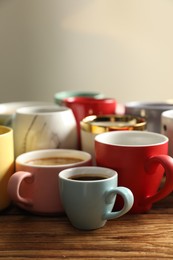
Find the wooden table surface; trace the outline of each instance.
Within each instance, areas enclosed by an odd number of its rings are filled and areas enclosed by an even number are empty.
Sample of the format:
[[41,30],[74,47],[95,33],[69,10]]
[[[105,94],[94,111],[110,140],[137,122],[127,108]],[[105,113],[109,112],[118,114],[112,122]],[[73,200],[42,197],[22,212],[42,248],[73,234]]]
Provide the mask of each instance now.
[[155,204],[150,212],[143,214],[133,215],[127,214],[116,220],[111,220],[102,228],[92,231],[80,231],[71,226],[66,216],[50,217],[32,215],[14,206],[12,206],[5,211],[1,212],[0,219],[0,259],[8,260],[33,259],[45,259],[49,260],[60,259],[129,259],[146,259],[150,260],[155,259],[173,259],[173,193],[165,199]]

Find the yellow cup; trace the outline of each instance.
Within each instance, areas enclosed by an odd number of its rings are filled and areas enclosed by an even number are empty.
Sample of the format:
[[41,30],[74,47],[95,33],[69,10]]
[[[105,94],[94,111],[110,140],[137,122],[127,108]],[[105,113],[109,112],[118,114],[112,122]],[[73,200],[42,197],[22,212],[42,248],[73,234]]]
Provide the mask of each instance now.
[[0,125],[0,210],[2,210],[8,207],[9,206],[11,201],[7,191],[7,187],[10,176],[14,173],[14,153],[13,136],[13,132],[12,128]]

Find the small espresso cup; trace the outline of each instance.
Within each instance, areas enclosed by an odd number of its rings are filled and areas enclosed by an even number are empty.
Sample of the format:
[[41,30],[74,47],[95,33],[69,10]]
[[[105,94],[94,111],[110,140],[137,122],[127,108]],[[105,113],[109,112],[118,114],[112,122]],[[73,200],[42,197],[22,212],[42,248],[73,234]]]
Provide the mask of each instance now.
[[46,150],[38,150],[29,152],[19,155],[16,159],[16,171],[10,178],[8,184],[8,193],[12,200],[20,207],[32,213],[36,214],[49,215],[53,215],[58,214],[64,212],[62,205],[60,201],[58,183],[58,173],[63,170],[67,168],[82,166],[86,166],[91,165],[91,155],[87,153],[81,151],[69,149],[50,149]]
[[10,205],[11,201],[10,197],[7,192],[7,187],[10,176],[14,173],[14,156],[13,137],[13,132],[12,128],[4,126],[0,126],[0,211],[6,208]]
[[95,136],[101,133],[112,131],[125,130],[146,130],[146,127],[147,123],[145,118],[137,116],[131,115],[124,115],[113,114],[109,115],[99,115],[101,116],[92,115],[84,118],[80,123],[81,146],[81,150],[85,151],[91,154],[93,158],[93,162],[95,165],[95,153],[94,142]]
[[[164,198],[173,191],[173,158],[168,155],[168,138],[164,135],[152,132],[142,131],[115,131],[101,134],[96,136],[95,140],[96,162],[98,166],[111,168],[118,172],[119,184],[120,186],[124,186],[130,189],[134,196],[134,204],[130,212],[133,213],[139,213],[146,212],[152,208],[152,204]],[[163,185],[162,181],[165,172],[166,179],[164,185]],[[121,205],[120,200],[117,199],[117,204]]]
[[15,157],[23,153],[35,150],[46,149],[53,149],[57,148],[64,149],[77,149],[78,147],[77,131],[75,118],[70,108],[55,106],[40,106],[24,107],[17,109],[16,114],[13,121],[14,139],[14,143]]
[[74,97],[86,97],[99,99],[100,98],[104,98],[104,94],[98,91],[88,91],[72,90],[65,90],[67,91],[62,91],[55,93],[54,98],[55,103],[59,105],[64,105],[64,103],[63,103],[65,98]]
[[[89,167],[81,167],[68,169],[61,171],[59,175],[59,185],[61,200],[66,213],[70,221],[73,226],[79,229],[86,230],[98,229],[104,226],[107,220],[116,218],[120,217],[128,212],[132,206],[134,201],[132,192],[125,187],[117,187],[118,175],[116,171],[107,168],[90,166]],[[122,196],[124,203],[123,208],[115,212],[111,212],[113,208],[116,198],[117,193]]]
[[168,146],[168,154],[173,157],[173,110],[169,110],[162,112],[161,117],[161,133],[168,137],[169,141]]

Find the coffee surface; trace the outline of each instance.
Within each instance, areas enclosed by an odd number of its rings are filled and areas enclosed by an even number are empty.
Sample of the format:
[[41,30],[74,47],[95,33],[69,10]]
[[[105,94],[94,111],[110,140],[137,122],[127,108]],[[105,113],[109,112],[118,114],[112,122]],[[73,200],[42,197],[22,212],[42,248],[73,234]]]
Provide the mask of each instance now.
[[93,174],[94,175],[88,174],[78,174],[80,175],[75,175],[68,178],[72,180],[83,181],[92,181],[99,180],[103,180],[109,178],[106,176],[101,175],[97,174],[99,175]]
[[79,158],[67,157],[50,157],[48,158],[44,158],[34,159],[27,162],[27,164],[32,165],[57,165],[72,164],[80,162],[84,161],[83,160]]

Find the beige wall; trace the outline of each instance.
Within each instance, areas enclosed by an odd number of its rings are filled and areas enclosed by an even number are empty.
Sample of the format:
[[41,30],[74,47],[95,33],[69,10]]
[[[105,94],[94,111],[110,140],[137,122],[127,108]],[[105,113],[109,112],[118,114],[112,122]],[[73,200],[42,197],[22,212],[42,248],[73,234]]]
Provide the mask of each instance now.
[[168,0],[0,0],[0,102],[23,100],[53,100],[54,92],[71,89],[98,90],[105,93],[105,95],[116,97],[119,103],[135,100],[145,100],[159,101],[173,98],[173,0]]

